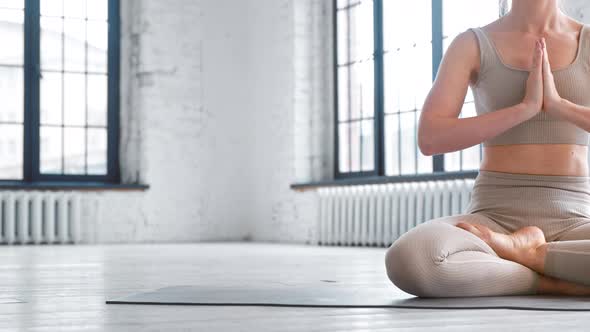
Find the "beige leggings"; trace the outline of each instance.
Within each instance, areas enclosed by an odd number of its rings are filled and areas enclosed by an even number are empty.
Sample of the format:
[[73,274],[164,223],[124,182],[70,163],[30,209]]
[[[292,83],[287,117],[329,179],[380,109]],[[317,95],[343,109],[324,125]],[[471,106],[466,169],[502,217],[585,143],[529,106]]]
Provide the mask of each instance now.
[[545,266],[545,275],[581,284],[590,285],[590,188],[589,177],[538,175],[480,171],[474,185],[469,206],[464,214],[439,218],[431,220],[412,229],[396,240],[388,250],[385,257],[387,273],[391,281],[398,287],[408,293],[425,297],[489,296],[535,294],[540,276],[534,271],[520,264],[500,258],[485,242],[473,234],[454,226],[460,221],[485,225],[494,231],[509,234],[520,228],[531,225],[540,227],[544,232],[548,245]]

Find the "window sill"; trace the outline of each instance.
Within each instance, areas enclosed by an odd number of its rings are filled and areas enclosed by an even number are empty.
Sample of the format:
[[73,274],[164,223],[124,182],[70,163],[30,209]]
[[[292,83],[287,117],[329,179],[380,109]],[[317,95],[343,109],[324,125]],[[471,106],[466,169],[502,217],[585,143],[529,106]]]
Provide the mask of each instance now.
[[149,189],[149,185],[139,184],[124,184],[112,183],[90,182],[31,182],[9,181],[0,181],[0,190],[64,190],[98,191],[145,191]]
[[349,178],[332,180],[306,183],[299,183],[290,185],[291,189],[298,191],[314,190],[315,189],[327,187],[366,185],[411,182],[433,181],[440,180],[465,179],[472,179],[476,177],[479,171],[462,171],[460,172],[438,172],[429,174],[394,176],[378,176]]

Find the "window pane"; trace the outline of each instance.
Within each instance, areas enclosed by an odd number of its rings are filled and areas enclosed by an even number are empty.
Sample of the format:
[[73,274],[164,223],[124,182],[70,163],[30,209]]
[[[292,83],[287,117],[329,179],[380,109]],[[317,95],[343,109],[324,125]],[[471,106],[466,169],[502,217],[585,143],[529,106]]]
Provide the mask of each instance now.
[[426,98],[432,86],[432,44],[429,42],[422,44],[417,44],[413,50],[416,61],[419,65],[415,66],[414,77],[415,99],[414,103],[418,111],[422,109]]
[[362,88],[363,88],[360,77],[362,73],[360,73],[360,64],[355,66],[351,66],[349,76],[351,86],[350,97],[350,113],[351,119],[359,119],[361,115],[362,101]]
[[386,175],[391,176],[400,174],[399,159],[399,148],[400,144],[399,131],[399,118],[397,114],[395,115],[385,115],[385,137]]
[[99,20],[106,21],[108,17],[108,1],[87,0],[87,15],[88,19],[93,20]]
[[348,72],[349,68],[347,66],[343,67],[339,67],[338,70],[338,121],[344,121],[349,119],[349,104],[350,92],[348,87],[349,85],[349,78]]
[[85,128],[66,128],[64,130],[64,174],[85,174],[85,160],[86,156],[85,145]]
[[373,117],[374,113],[374,66],[373,61],[364,62],[358,63],[350,67],[351,101],[350,99],[351,115],[351,119],[358,119],[362,116],[366,118],[369,117]]
[[432,85],[432,50],[430,42],[427,44],[418,44],[386,53],[384,57],[384,87],[386,92],[385,101],[385,113],[394,113],[400,111],[408,111],[422,108],[426,97]]
[[88,129],[87,157],[88,163],[87,170],[88,174],[99,175],[103,175],[107,173],[107,129]]
[[40,118],[41,124],[45,124],[62,125],[62,73],[43,72],[42,78],[40,82]]
[[24,73],[22,68],[0,67],[0,99],[1,103],[0,112],[0,123],[4,122],[17,123],[22,123],[24,111],[23,105],[24,99],[23,92],[24,86],[23,77]]
[[[391,0],[383,0],[384,42],[384,111],[387,115],[385,122],[385,149],[386,175],[400,175],[432,172],[432,157],[422,156],[417,147],[416,130],[419,118],[418,111],[422,108],[424,100],[432,85],[432,0],[399,1]],[[399,117],[394,114],[402,112]],[[401,126],[401,134],[397,128]]]
[[42,16],[59,16],[59,17],[63,16],[63,1],[61,0],[41,0],[40,3],[40,11]]
[[384,54],[384,84],[386,93],[384,95],[384,105],[385,113],[396,113],[400,111],[400,101],[401,81],[398,77],[398,73],[400,72],[400,67],[399,54],[397,51]]
[[85,20],[67,19],[64,22],[64,70],[69,71],[76,71],[81,72],[85,71],[85,36],[86,32],[85,27]]
[[86,111],[85,88],[85,74],[80,74],[64,73],[64,125],[85,125],[86,121],[86,117],[85,115]]
[[[86,18],[86,0],[64,0],[63,3],[64,16],[72,18]],[[90,0],[90,2],[96,2],[96,0]],[[101,0],[97,2],[102,2]]]
[[88,71],[90,72],[107,73],[107,61],[108,39],[108,24],[105,22],[101,22],[87,21],[87,26],[88,60]]
[[95,126],[106,126],[107,120],[107,89],[108,85],[107,76],[103,75],[87,75],[88,89],[87,93],[88,97],[88,124]]
[[13,180],[22,179],[23,165],[23,126],[18,124],[0,124],[0,150],[0,179],[6,180],[7,179]]
[[62,127],[53,127],[41,126],[40,131],[40,169],[41,173],[50,174],[62,174]]
[[339,166],[339,171],[343,173],[350,172],[350,158],[349,149],[350,145],[349,134],[349,123],[341,123],[338,127],[338,135],[339,140],[338,144],[339,152],[338,150],[339,158],[338,164]]
[[358,5],[349,8],[350,39],[350,53],[351,61],[358,61],[372,58],[374,50],[374,44],[373,31],[374,27],[373,18],[373,1],[363,1]]
[[337,33],[338,37],[337,41],[338,45],[337,50],[337,64],[345,64],[349,62],[348,52],[349,50],[349,41],[348,10],[341,10],[337,12]]
[[432,36],[432,27],[431,0],[414,0],[410,1],[384,0],[383,5],[384,41],[384,47],[386,51],[390,51],[411,46],[415,43],[424,44],[430,43]]
[[362,137],[361,141],[362,147],[362,171],[372,171],[374,168],[374,127],[374,121],[370,120],[363,120],[362,123]]
[[415,112],[400,113],[400,122],[402,131],[401,134],[401,152],[402,156],[401,163],[402,165],[401,174],[415,174],[417,170],[416,166],[417,148],[415,130]]
[[45,70],[62,70],[62,38],[63,24],[62,19],[41,17],[40,21],[41,29],[41,67]]
[[374,103],[375,105],[374,96],[374,61],[367,61],[360,64],[360,85],[357,90],[360,96],[361,114],[362,118],[374,118]]
[[24,0],[0,0],[0,8],[23,9],[24,7]]
[[360,142],[361,138],[360,127],[360,123],[357,121],[350,123],[351,131],[350,143],[351,147],[351,172],[356,172],[360,171],[360,156],[361,158],[360,149]]
[[399,95],[400,99],[400,111],[404,112],[407,111],[411,111],[416,109],[416,88],[414,84],[414,68],[420,65],[414,63],[415,57],[414,47],[409,48],[403,48],[399,50],[400,63],[399,72],[397,73],[397,77],[400,81],[399,85],[400,89]]
[[24,31],[23,26],[24,18],[24,14],[23,10],[0,9],[0,34],[2,37],[2,46],[0,49],[0,65],[22,65],[24,62]]

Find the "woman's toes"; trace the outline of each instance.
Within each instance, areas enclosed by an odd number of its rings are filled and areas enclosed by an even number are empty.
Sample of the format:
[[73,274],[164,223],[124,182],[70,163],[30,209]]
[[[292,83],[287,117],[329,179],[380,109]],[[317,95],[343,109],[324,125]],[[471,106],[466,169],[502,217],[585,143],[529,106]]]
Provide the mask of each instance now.
[[474,226],[479,232],[479,237],[488,242],[490,241],[492,237],[494,232],[489,228],[485,226],[477,224],[474,225]]
[[472,233],[477,232],[478,232],[478,229],[472,225],[468,223],[460,222],[456,224],[456,226],[465,230]]
[[456,226],[465,230],[483,239],[483,240],[487,240],[489,239],[491,235],[491,231],[487,227],[477,224],[472,224],[461,222],[459,222]]

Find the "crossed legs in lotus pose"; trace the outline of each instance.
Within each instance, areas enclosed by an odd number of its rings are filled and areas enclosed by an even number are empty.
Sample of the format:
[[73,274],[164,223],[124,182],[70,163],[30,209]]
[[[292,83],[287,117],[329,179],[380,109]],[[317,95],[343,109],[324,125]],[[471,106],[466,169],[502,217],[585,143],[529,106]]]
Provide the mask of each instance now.
[[[530,226],[522,228],[511,234],[504,234],[492,231],[490,228],[482,225],[459,222],[457,226],[477,236],[489,245],[501,258],[521,264],[542,275],[539,280],[537,292],[541,294],[553,294],[582,295],[580,296],[590,295],[590,287],[567,281],[562,280],[549,276],[545,276],[545,265],[548,247],[550,244],[545,241],[545,237],[542,230],[535,226]],[[585,224],[574,229],[560,238],[560,241],[576,241],[575,245],[580,249],[585,247],[588,251],[586,256],[590,256],[590,224]],[[577,263],[584,264],[588,262],[587,258]],[[583,255],[583,251],[576,254]]]

